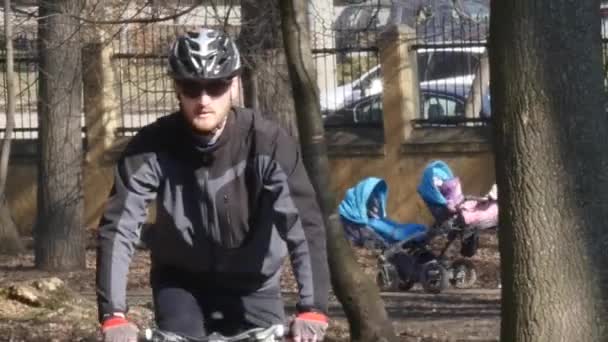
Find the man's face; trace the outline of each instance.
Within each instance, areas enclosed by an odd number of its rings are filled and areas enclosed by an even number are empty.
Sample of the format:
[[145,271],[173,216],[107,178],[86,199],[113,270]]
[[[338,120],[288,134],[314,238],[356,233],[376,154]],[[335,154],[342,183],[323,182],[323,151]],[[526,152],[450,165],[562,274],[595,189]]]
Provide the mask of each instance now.
[[237,76],[227,80],[219,80],[195,82],[188,82],[176,81],[175,84],[178,98],[181,104],[182,111],[187,121],[196,132],[204,134],[212,133],[224,120],[228,114],[231,108],[232,94],[236,93],[237,89]]

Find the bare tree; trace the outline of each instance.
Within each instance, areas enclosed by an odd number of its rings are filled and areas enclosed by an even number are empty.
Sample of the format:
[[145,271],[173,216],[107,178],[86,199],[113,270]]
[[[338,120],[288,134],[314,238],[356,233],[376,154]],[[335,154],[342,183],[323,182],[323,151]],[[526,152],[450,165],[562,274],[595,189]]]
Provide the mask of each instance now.
[[297,137],[297,130],[292,92],[289,83],[289,77],[281,35],[281,19],[279,11],[279,0],[243,0],[241,4],[242,23],[238,43],[243,52],[244,68],[243,78],[245,106],[256,109],[265,114],[270,115],[282,125],[291,134]]
[[389,341],[397,339],[376,286],[369,277],[362,272],[354,257],[353,251],[344,236],[335,210],[336,206],[335,198],[330,189],[330,171],[323,128],[310,43],[310,36],[307,24],[307,0],[286,0],[280,2],[283,36],[296,109],[299,133],[304,162],[311,179],[324,215],[327,232],[327,246],[333,289],[343,306],[349,321],[352,341]]
[[15,125],[14,116],[15,111],[16,91],[14,68],[14,56],[12,39],[11,6],[10,0],[4,0],[4,20],[6,51],[6,75],[7,81],[6,126],[4,138],[2,142],[0,158],[0,254],[16,254],[22,251],[22,247],[17,227],[13,219],[6,197],[6,183],[8,176],[8,163],[10,158],[12,134]]
[[599,1],[537,0],[515,0],[511,1],[492,1],[490,29],[490,57],[492,108],[495,126],[496,165],[500,207],[499,243],[503,287],[501,341],[608,341],[608,321],[606,306],[608,294],[608,209],[607,147],[608,121],[603,107],[602,70]]
[[82,97],[81,59],[79,22],[74,16],[79,14],[85,4],[81,0],[64,0],[52,1],[40,0],[39,5],[39,36],[40,58],[38,114],[39,118],[39,136],[38,213],[36,225],[34,229],[35,251],[35,263],[38,268],[52,270],[69,270],[85,268],[85,232],[83,222],[84,207],[82,178],[83,144],[81,124]]

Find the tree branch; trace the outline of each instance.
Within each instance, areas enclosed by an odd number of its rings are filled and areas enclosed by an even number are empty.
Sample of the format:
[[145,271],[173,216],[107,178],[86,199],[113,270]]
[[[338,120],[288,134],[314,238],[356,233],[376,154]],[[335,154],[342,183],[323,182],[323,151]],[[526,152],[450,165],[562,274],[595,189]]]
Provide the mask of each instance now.
[[120,20],[110,20],[106,21],[94,20],[77,16],[72,16],[86,23],[102,25],[124,24],[135,23],[153,23],[171,20],[175,19],[188,13],[194,10],[194,9],[202,4],[202,0],[198,0],[196,3],[183,10],[172,15],[156,18],[136,18]]
[[16,6],[18,5],[12,4],[11,3],[11,8],[12,12],[22,14],[27,16],[28,17],[36,17],[36,11],[29,12],[21,9]]

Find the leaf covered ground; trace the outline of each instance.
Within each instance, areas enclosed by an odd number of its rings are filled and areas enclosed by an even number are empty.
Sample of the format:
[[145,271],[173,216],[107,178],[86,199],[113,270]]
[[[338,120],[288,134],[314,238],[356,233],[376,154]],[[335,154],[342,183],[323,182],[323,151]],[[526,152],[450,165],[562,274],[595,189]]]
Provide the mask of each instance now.
[[[0,341],[98,341],[100,336],[98,332],[96,305],[94,300],[95,250],[91,247],[87,252],[87,266],[85,270],[75,272],[53,273],[39,271],[34,268],[33,253],[30,248],[27,252],[15,257],[0,256]],[[495,233],[482,234],[480,249],[472,259],[477,268],[479,276],[475,288],[467,290],[452,289],[436,295],[422,292],[417,286],[410,292],[382,294],[385,305],[401,341],[498,341],[500,302],[498,286],[498,259]],[[141,327],[151,326],[153,319],[148,283],[149,260],[146,250],[138,250],[133,259],[128,284],[130,303],[130,318]],[[331,296],[331,322],[328,340],[339,341],[349,341],[348,327],[339,303]],[[372,250],[356,249],[355,253],[362,271],[375,278],[376,256]],[[292,276],[288,270],[282,280],[288,308],[292,305],[296,286]]]

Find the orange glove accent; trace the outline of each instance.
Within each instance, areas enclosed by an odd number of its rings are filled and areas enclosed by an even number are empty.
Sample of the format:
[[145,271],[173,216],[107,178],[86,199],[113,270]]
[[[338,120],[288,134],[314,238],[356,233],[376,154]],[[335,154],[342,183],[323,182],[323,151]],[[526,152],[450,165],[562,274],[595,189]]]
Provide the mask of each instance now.
[[110,328],[122,325],[130,324],[130,322],[123,317],[115,316],[104,321],[102,325],[102,331],[104,331]]
[[297,315],[297,318],[300,319],[313,321],[317,321],[325,323],[328,323],[328,317],[325,315],[321,313],[317,312],[304,312]]

